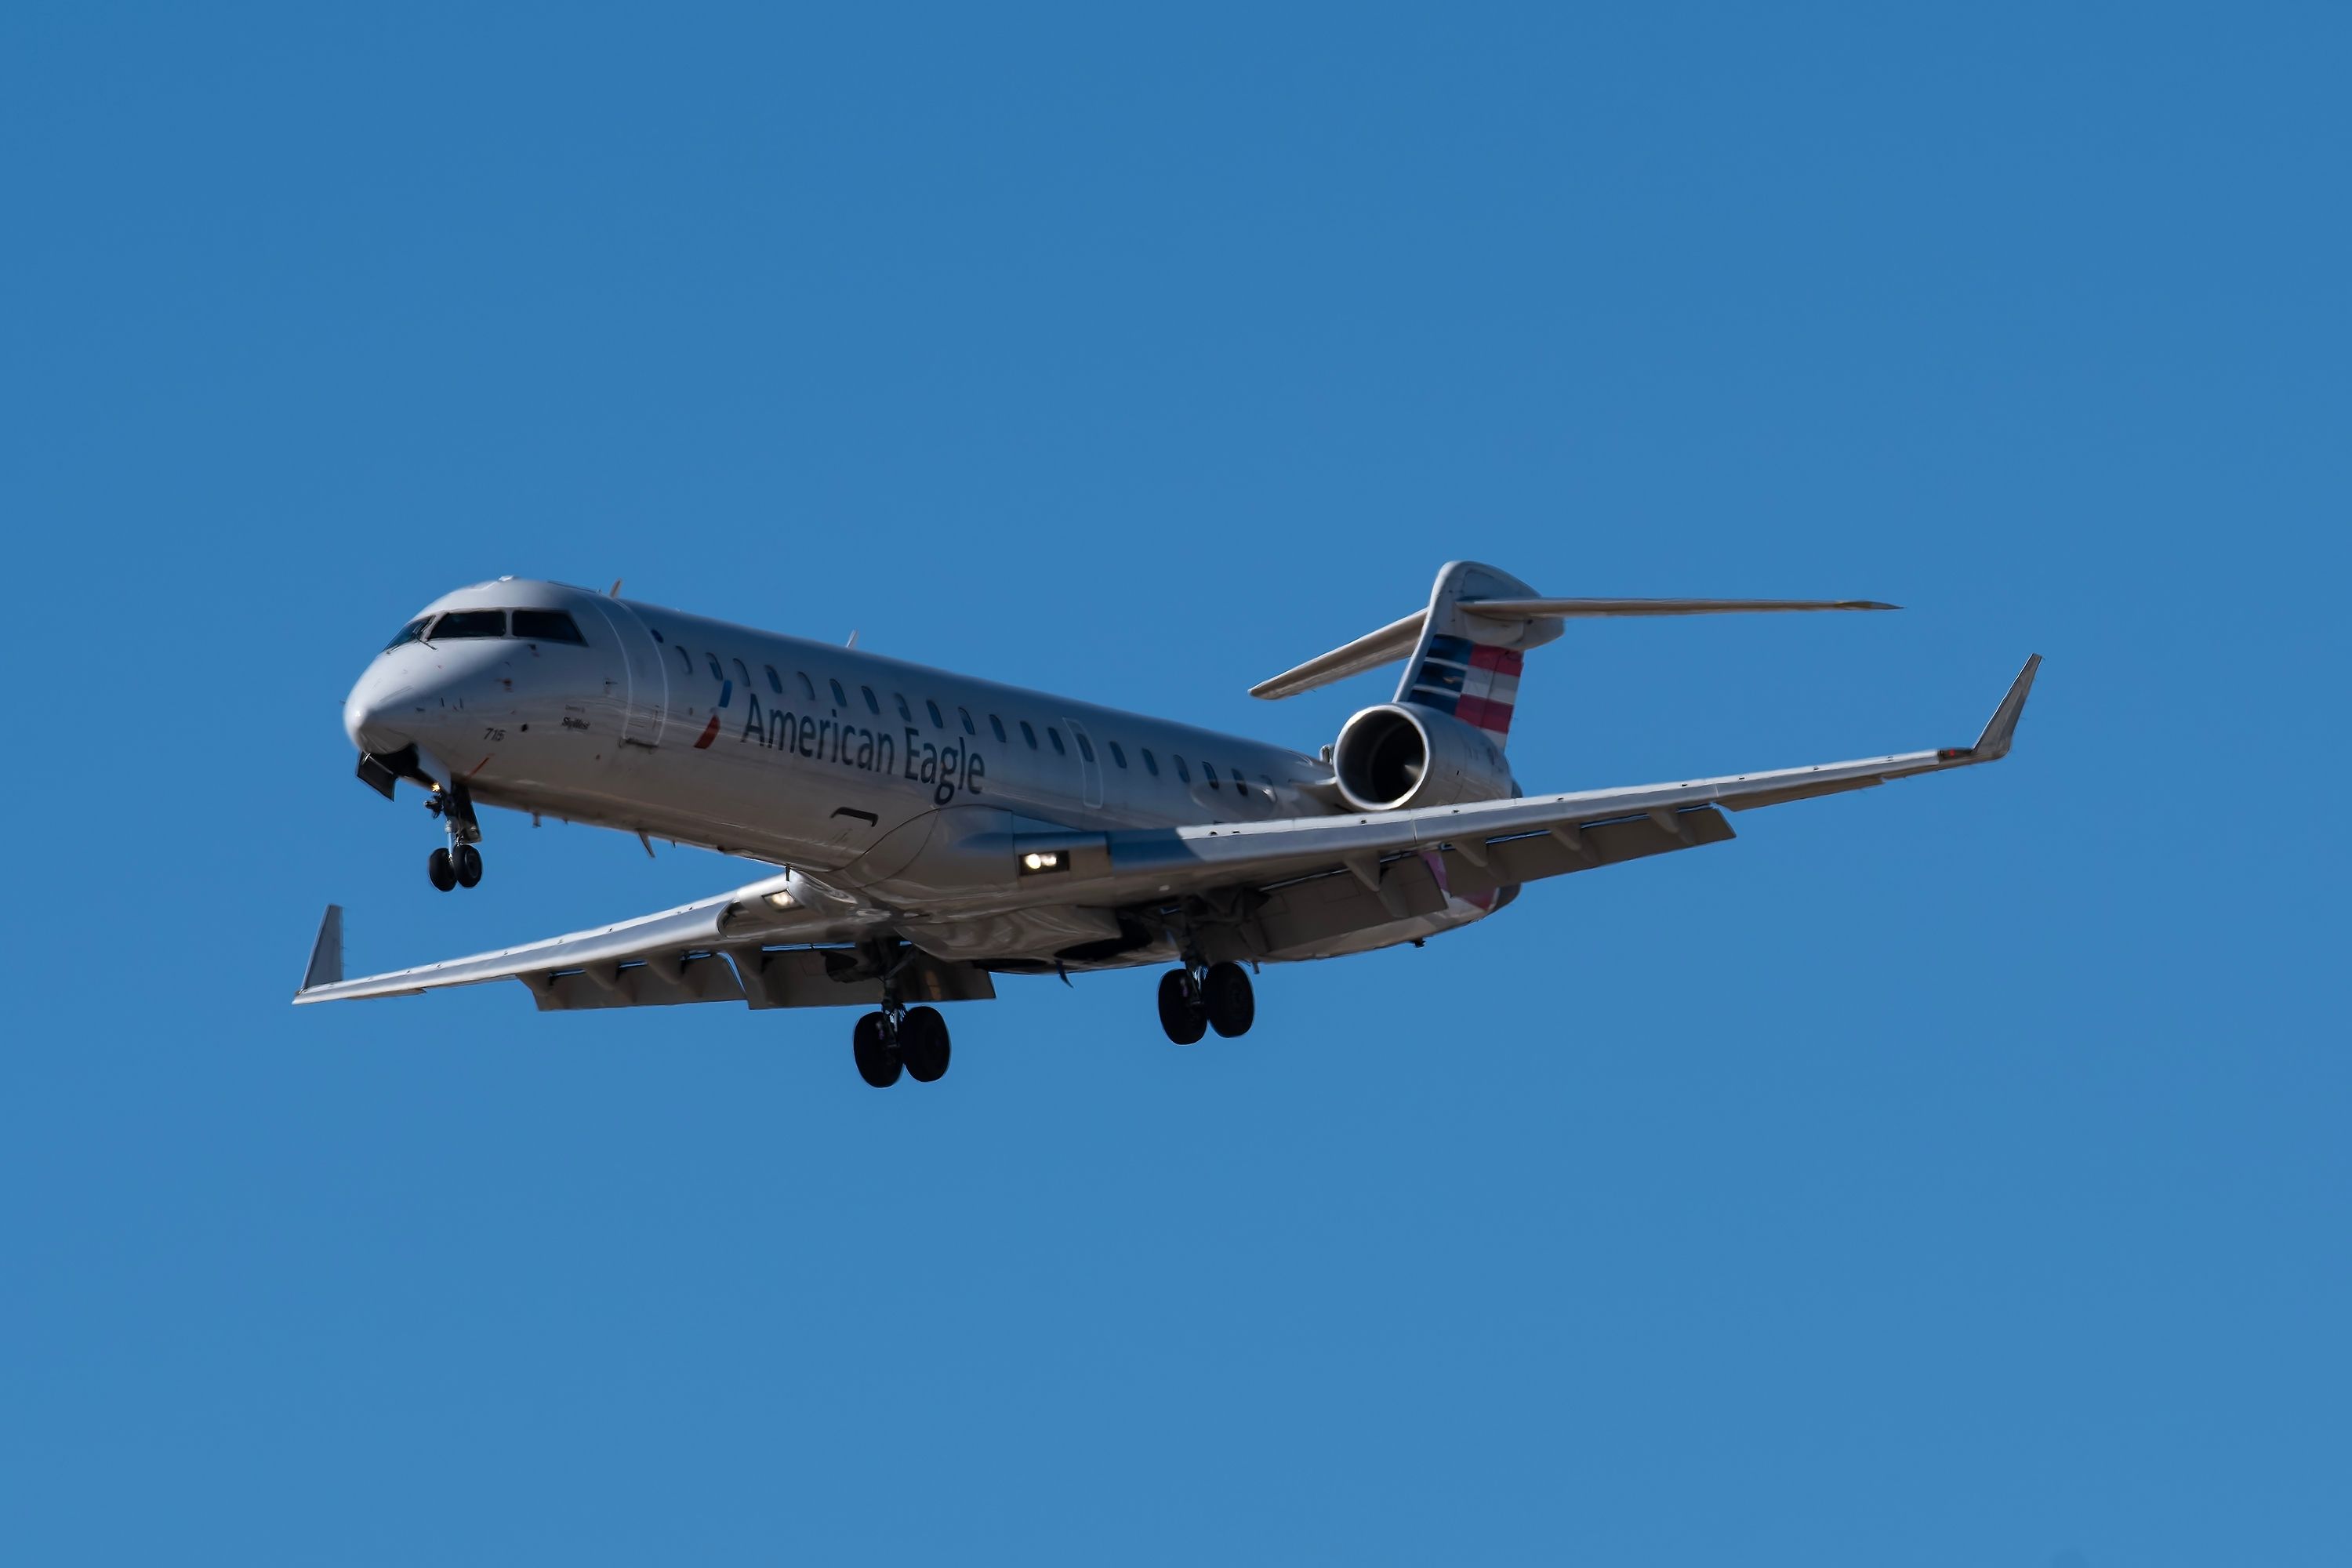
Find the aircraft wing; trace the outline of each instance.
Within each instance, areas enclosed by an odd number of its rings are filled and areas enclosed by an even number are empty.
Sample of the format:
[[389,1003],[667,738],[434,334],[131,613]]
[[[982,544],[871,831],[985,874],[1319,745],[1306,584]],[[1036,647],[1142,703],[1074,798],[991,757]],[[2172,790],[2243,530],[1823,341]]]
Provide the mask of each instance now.
[[[1234,888],[1280,891],[1286,882],[1348,874],[1395,918],[1442,910],[1448,897],[1474,897],[1506,886],[1734,837],[1717,807],[1738,811],[1878,785],[1889,780],[1989,763],[2005,756],[2040,662],[2030,658],[1974,744],[1736,775],[1411,810],[1066,837],[1071,896],[1080,902],[1106,901],[1085,885],[1098,874],[1118,902],[1171,901]],[[1265,946],[1290,948],[1278,932]],[[1024,846],[1055,847],[1034,837]]]
[[[1876,785],[1892,779],[1993,762],[2006,755],[2041,658],[2030,658],[1974,744],[1737,775],[1402,811],[1102,833],[1056,830],[1010,835],[999,847],[1007,859],[1057,861],[1048,873],[1023,876],[1003,907],[1058,904],[1097,909],[1170,910],[1195,904],[1208,957],[1310,953],[1389,919],[1435,914],[1455,899],[1477,900],[1507,886],[1733,837],[1719,808],[1739,811]],[[341,907],[328,907],[297,1004],[404,994],[503,979],[523,981],[543,1011],[737,1000],[757,1008],[880,1004],[883,982],[851,943],[896,932],[902,919],[789,871],[675,910],[503,950],[355,979],[342,977]],[[988,972],[905,948],[895,977],[904,1000],[936,1002],[992,997]],[[1254,924],[1253,940],[1237,945],[1236,931]]]
[[[759,1008],[880,1004],[881,978],[860,966],[856,952],[843,944],[873,933],[878,911],[866,910],[791,872],[677,909],[494,952],[348,980],[341,973],[342,910],[330,905],[295,1004],[409,994],[503,979],[522,980],[542,1011],[730,1001]],[[904,997],[916,1001],[984,999],[994,994],[987,973],[916,952],[898,978]]]

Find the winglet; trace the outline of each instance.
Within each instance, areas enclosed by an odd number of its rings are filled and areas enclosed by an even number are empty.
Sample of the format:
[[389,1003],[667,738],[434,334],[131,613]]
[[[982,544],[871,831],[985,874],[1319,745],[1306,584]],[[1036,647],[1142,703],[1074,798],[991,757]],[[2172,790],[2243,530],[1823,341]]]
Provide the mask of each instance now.
[[326,908],[314,944],[300,990],[298,994],[322,986],[340,983],[343,978],[342,922],[343,910],[341,905],[330,904]]
[[2008,753],[2015,730],[2042,657],[2037,654],[2030,657],[1969,753],[1972,761],[1997,761]]

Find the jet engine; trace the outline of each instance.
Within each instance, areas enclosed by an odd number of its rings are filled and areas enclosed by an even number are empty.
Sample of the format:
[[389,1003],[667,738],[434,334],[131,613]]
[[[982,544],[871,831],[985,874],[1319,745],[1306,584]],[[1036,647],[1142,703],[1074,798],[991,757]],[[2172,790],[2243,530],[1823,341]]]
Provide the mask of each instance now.
[[1447,714],[1412,703],[1389,703],[1360,710],[1342,727],[1332,758],[1338,789],[1349,806],[1360,811],[1378,812],[1513,797],[1518,792],[1502,752],[1486,733]]

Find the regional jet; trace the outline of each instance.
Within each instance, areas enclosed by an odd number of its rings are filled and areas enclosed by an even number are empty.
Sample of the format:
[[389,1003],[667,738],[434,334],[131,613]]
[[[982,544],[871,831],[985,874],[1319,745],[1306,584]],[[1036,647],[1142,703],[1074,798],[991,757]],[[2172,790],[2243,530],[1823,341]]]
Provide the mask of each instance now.
[[492,805],[705,847],[773,868],[740,888],[684,906],[513,948],[360,978],[343,977],[341,907],[328,906],[297,1004],[404,994],[499,980],[519,980],[542,1011],[730,1002],[759,1008],[859,1005],[851,1054],[867,1084],[938,1080],[950,1065],[950,1031],[936,1005],[993,998],[997,978],[1166,964],[1156,995],[1163,1031],[1179,1045],[1249,1030],[1259,967],[1423,942],[1496,914],[1528,882],[1731,839],[1726,815],[1998,760],[2006,754],[2041,658],[2029,658],[1974,744],[1771,771],[1572,793],[1526,795],[1505,758],[1523,658],[1574,618],[1895,608],[1874,601],[1553,598],[1490,566],[1457,561],[1441,569],[1425,607],[1253,688],[1276,700],[1402,660],[1394,699],[1360,710],[1315,754],[689,614],[549,582],[504,578],[452,592],[412,617],[360,676],[342,713],[362,781],[389,799],[404,782],[420,792],[446,840],[427,859],[436,889],[473,888],[483,876],[479,807]]

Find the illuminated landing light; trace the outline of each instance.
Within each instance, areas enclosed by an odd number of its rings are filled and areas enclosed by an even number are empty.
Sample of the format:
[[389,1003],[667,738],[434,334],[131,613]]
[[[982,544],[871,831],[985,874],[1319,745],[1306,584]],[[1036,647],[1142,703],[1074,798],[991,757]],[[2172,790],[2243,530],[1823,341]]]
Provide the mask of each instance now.
[[1062,858],[1057,851],[1029,851],[1022,857],[1021,863],[1024,873],[1036,873],[1055,871],[1062,868]]
[[796,901],[790,890],[778,890],[766,895],[766,900],[777,910],[790,910],[797,906]]

